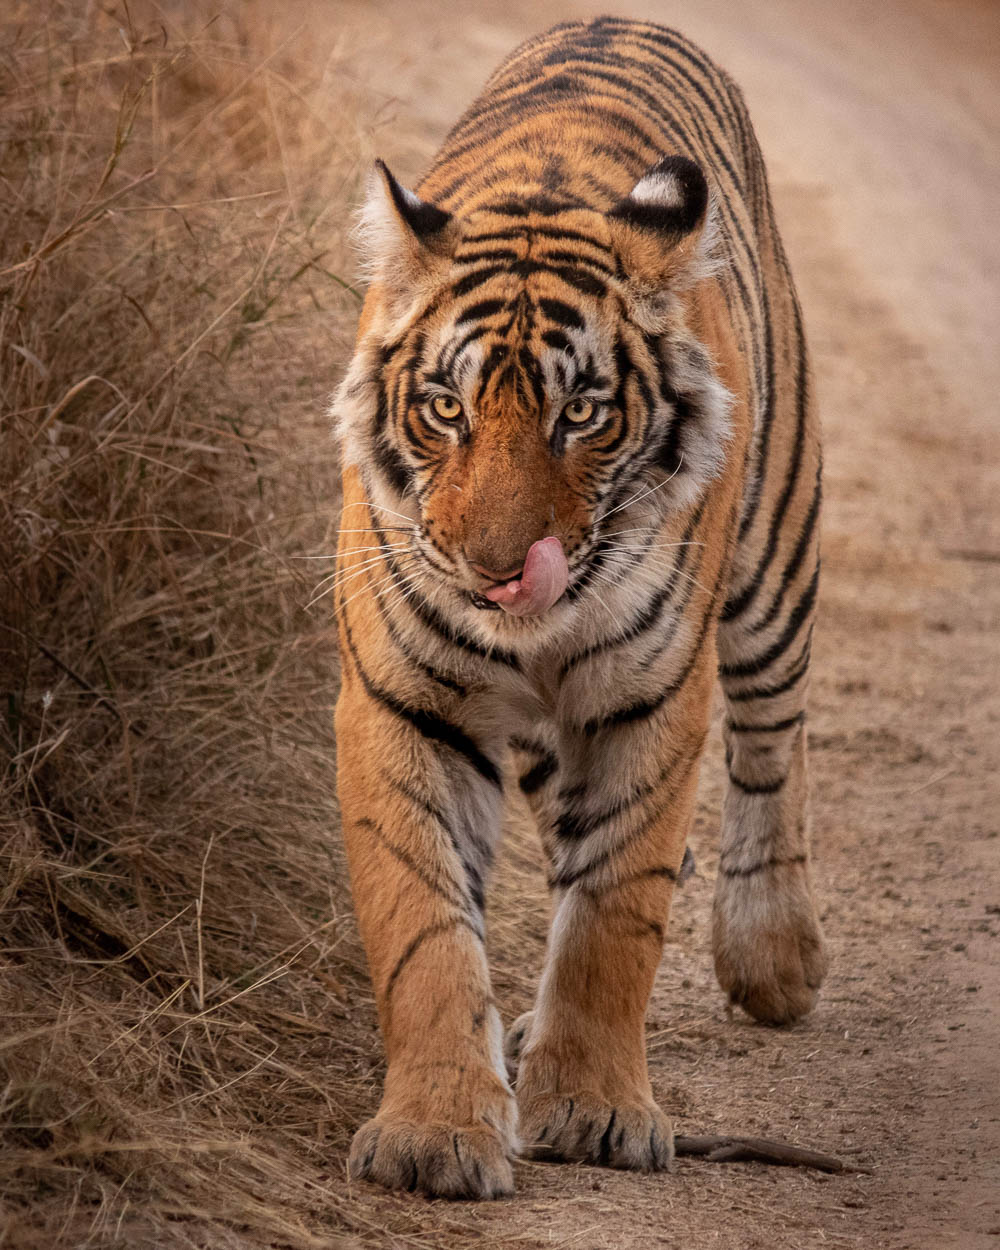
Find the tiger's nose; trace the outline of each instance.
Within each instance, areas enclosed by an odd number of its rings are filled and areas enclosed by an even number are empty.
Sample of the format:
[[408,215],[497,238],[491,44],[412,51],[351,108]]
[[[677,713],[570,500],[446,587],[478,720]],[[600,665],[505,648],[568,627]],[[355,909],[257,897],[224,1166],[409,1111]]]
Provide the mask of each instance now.
[[470,567],[482,576],[496,583],[503,583],[512,580],[520,575],[523,569],[523,563],[504,572],[489,569],[480,564],[470,561]]

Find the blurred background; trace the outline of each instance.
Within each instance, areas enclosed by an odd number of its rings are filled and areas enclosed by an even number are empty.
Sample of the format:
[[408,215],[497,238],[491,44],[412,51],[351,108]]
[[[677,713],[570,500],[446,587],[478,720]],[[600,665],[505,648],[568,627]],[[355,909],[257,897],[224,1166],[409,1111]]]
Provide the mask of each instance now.
[[[491,3],[110,3],[8,0],[0,17],[0,702],[0,1245],[22,1247],[622,1246],[670,1246],[936,1245],[995,1246],[1000,1227],[998,786],[997,630],[1000,625],[998,12],[994,3],[682,0],[588,7],[573,0]],[[875,1168],[874,1179],[686,1163],[667,1179],[520,1163],[516,1200],[484,1207],[437,1205],[347,1184],[343,1165],[352,1131],[376,1109],[383,1062],[339,844],[332,723],[338,660],[325,591],[338,523],[339,466],[324,409],[348,359],[361,296],[348,234],[369,164],[377,153],[411,186],[496,63],[527,36],[598,10],[659,20],[694,38],[743,85],[806,313],[827,444],[824,580],[811,709],[816,863],[835,969],[817,1015],[781,1035],[729,1017],[713,980],[707,934],[722,778],[716,746],[706,764],[693,843],[699,872],[678,897],[649,1020],[653,1086],[682,1131],[757,1132],[831,1150]],[[514,811],[489,915],[497,993],[506,1022],[528,1006],[544,946],[546,906],[534,843]]]

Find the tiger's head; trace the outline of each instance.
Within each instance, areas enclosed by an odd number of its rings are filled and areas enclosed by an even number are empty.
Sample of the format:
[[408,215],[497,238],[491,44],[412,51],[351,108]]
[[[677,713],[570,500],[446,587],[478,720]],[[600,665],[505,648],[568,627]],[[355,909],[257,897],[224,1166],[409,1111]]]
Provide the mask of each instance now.
[[[373,174],[359,229],[372,281],[360,322],[356,352],[333,405],[347,463],[359,468],[375,522],[387,529],[411,522],[410,554],[421,580],[455,613],[467,614],[476,632],[512,637],[566,623],[600,579],[600,565],[616,566],[609,550],[641,545],[609,542],[616,532],[654,535],[668,511],[689,505],[722,466],[731,400],[689,318],[685,297],[713,265],[709,187],[697,163],[669,155],[608,212],[549,198],[485,201],[469,211],[451,213],[403,188],[380,161]],[[535,611],[483,611],[512,598],[523,570],[526,583],[544,553],[552,605],[540,591]]]

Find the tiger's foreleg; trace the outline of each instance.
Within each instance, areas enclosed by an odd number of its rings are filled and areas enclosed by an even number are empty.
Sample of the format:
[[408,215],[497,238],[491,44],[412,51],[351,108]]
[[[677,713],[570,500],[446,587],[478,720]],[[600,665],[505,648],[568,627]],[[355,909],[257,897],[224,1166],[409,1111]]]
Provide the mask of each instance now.
[[[698,767],[707,731],[711,677],[707,660],[672,700],[669,717],[661,710],[660,725],[610,724],[584,772],[592,778],[587,793],[572,785],[574,811],[550,818],[568,792],[555,777],[550,781],[548,838],[555,911],[535,1011],[515,1026],[519,1062],[516,1085],[522,1138],[534,1157],[576,1160],[636,1170],[664,1170],[672,1157],[672,1125],[654,1101],[647,1071],[644,1030],[646,1008],[661,954],[670,902],[693,813]],[[656,762],[656,770],[639,781],[628,781],[622,753]]]
[[492,997],[483,939],[482,886],[499,820],[499,780],[481,774],[463,754],[428,736],[371,695],[349,664],[338,708],[339,789],[354,899],[374,987],[388,1067],[382,1103],[376,1116],[355,1134],[348,1165],[351,1177],[438,1196],[491,1198],[513,1191],[510,1159],[516,1148],[516,1107],[503,1070],[500,1021]]

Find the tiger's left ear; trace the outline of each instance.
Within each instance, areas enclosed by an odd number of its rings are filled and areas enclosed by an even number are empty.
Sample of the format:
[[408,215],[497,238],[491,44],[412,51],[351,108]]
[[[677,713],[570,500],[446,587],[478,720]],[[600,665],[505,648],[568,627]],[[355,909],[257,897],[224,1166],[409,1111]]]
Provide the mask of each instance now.
[[670,305],[670,293],[691,286],[713,269],[711,253],[715,235],[708,185],[699,164],[683,156],[671,154],[658,162],[608,214],[613,244],[625,272],[627,286],[635,301],[634,313],[647,330],[657,331]]
[[457,222],[451,214],[421,199],[398,182],[383,161],[377,160],[370,176],[366,199],[361,212],[357,233],[369,280],[380,283],[392,313],[401,313],[445,270],[461,235]]

